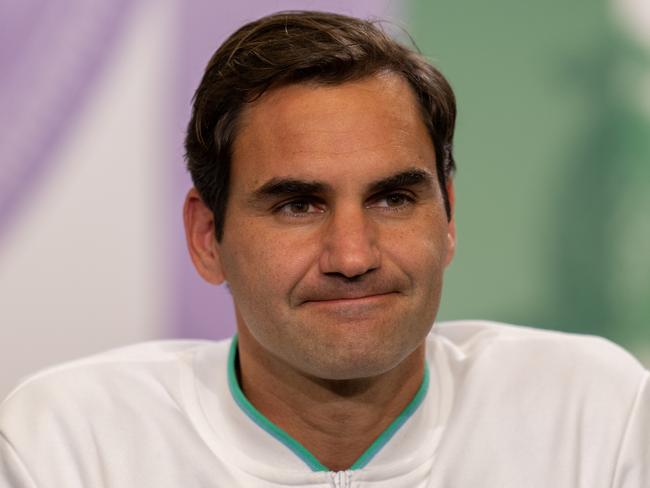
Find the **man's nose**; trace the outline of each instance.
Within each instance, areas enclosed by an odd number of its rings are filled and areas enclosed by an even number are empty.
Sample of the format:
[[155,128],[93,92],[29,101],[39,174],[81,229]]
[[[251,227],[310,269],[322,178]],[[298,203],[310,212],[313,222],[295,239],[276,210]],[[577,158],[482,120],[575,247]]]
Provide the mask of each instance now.
[[378,232],[376,226],[366,214],[366,209],[355,207],[357,208],[339,208],[333,212],[323,231],[322,242],[322,253],[320,259],[320,268],[322,273],[329,274],[338,274],[348,278],[357,277],[379,267],[381,257],[377,242]]

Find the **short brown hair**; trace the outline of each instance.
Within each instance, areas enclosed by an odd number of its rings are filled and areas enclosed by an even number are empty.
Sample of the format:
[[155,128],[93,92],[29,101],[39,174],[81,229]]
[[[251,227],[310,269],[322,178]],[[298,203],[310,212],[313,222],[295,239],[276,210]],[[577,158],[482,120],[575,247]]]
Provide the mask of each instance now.
[[339,84],[383,72],[393,72],[404,77],[414,90],[424,121],[432,140],[436,157],[436,169],[448,217],[452,217],[446,184],[456,168],[451,149],[456,115],[456,106],[453,91],[444,76],[420,54],[395,41],[374,22],[332,13],[303,11],[292,11],[273,14],[247,24],[236,31],[219,47],[210,60],[194,97],[192,117],[188,126],[185,144],[187,164],[194,184],[204,202],[213,211],[217,241],[222,239],[228,193],[233,142],[237,132],[237,124],[243,107],[257,99],[269,89],[294,83],[311,82],[326,84]]

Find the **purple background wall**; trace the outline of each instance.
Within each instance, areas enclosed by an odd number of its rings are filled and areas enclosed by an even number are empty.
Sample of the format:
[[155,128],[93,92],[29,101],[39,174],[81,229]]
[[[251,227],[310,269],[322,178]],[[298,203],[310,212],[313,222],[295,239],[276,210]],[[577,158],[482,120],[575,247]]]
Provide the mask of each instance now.
[[81,0],[34,0],[25,2],[3,2],[0,7],[0,147],[0,240],[19,211],[20,206],[47,172],[53,150],[65,135],[111,52],[111,47],[120,34],[132,6],[131,0],[96,0],[92,2]]

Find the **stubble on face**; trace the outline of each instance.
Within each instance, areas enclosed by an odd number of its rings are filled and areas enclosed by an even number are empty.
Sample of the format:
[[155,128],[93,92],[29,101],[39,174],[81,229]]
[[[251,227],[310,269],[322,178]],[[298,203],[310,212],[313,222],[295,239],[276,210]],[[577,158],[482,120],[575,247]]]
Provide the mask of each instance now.
[[[220,249],[221,264],[235,300],[241,348],[249,341],[268,363],[278,361],[310,377],[341,380],[377,376],[396,367],[420,347],[434,320],[439,302],[443,271],[450,257],[449,228],[436,176],[434,150],[409,85],[397,75],[380,75],[336,86],[292,85],[269,91],[244,112],[233,151],[230,197]],[[425,174],[417,183],[399,175]]]

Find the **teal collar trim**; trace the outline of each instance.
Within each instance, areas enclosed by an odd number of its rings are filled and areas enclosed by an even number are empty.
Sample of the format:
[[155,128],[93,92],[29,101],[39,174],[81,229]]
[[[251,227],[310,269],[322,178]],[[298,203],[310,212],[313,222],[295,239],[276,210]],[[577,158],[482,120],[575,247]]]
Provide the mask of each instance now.
[[[260,427],[287,447],[293,452],[313,471],[330,471],[318,459],[301,444],[282,429],[274,424],[262,414],[248,401],[240,387],[237,377],[235,368],[237,359],[237,334],[232,340],[229,352],[227,373],[229,387],[234,400],[247,416]],[[423,379],[420,387],[411,401],[398,416],[378,437],[370,446],[355,462],[349,469],[355,470],[364,468],[371,460],[388,442],[413,414],[421,404],[426,395],[429,385],[429,373],[428,366],[425,362]]]
[[228,362],[228,381],[231,393],[238,406],[243,410],[246,415],[265,431],[285,445],[307,464],[312,471],[330,471],[323,465],[301,444],[282,429],[275,425],[262,414],[248,401],[240,387],[237,377],[235,367],[237,359],[237,335],[235,335],[232,340],[229,353]]

